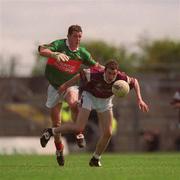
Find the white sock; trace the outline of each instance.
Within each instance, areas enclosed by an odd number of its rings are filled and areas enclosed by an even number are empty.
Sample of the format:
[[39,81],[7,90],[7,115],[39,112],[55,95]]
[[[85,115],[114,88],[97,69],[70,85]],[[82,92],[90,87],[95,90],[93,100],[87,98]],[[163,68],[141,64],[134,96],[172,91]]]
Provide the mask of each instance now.
[[57,134],[54,132],[55,128],[52,128],[52,132],[54,136],[55,135]]
[[97,159],[101,159],[101,156],[97,154],[94,152],[93,155],[93,157]]

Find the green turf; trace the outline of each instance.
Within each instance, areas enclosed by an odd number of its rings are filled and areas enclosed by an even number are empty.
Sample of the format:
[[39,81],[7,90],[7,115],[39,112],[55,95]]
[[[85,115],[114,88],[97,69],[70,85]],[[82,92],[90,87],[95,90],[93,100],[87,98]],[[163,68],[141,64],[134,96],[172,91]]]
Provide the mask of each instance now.
[[5,180],[45,180],[98,180],[163,180],[180,180],[180,153],[164,154],[158,153],[156,154],[104,154],[102,160],[101,160],[103,167],[99,168],[93,168],[88,166],[89,158],[90,160],[91,155],[87,154],[78,154],[70,155],[66,156],[66,163],[64,167],[57,166],[54,156],[21,155],[5,156],[0,156],[0,179]]

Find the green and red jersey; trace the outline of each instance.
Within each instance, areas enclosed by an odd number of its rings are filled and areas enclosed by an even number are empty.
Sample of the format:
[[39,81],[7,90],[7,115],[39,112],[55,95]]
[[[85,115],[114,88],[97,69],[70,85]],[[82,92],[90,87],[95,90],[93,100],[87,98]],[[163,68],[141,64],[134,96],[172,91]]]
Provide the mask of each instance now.
[[54,52],[60,52],[65,54],[69,57],[69,61],[65,62],[58,62],[56,59],[52,58],[48,58],[48,59],[45,70],[45,75],[51,85],[57,89],[58,87],[64,83],[69,80],[80,71],[81,65],[83,64],[89,67],[94,66],[96,63],[92,58],[90,54],[84,47],[80,47],[75,51],[71,51],[68,46],[66,41],[68,41],[65,39],[61,39],[63,40],[57,40],[47,45],[42,45],[45,47],[49,49]]

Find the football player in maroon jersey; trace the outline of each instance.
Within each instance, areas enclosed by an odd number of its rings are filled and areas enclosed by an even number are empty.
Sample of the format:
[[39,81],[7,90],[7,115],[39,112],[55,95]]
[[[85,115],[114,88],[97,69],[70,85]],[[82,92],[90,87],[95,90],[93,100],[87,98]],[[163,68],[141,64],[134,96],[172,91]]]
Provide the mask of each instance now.
[[97,144],[94,154],[89,163],[90,166],[101,167],[100,159],[102,154],[105,150],[108,144],[112,134],[112,122],[113,118],[112,105],[113,107],[112,101],[113,95],[112,90],[112,86],[115,81],[119,80],[123,80],[129,83],[130,89],[134,89],[137,97],[137,102],[139,109],[145,112],[149,112],[149,107],[143,100],[141,95],[139,83],[137,79],[130,77],[124,73],[118,70],[118,66],[117,61],[111,60],[105,65],[105,69],[100,69],[96,68],[86,69],[76,76],[59,87],[59,91],[62,93],[69,87],[73,85],[80,79],[82,82],[81,88],[82,92],[81,99],[81,103],[76,123],[64,123],[61,127],[53,128],[49,128],[45,130],[41,137],[41,143],[45,143],[49,141],[50,137],[56,134],[61,133],[74,132],[78,133],[83,131],[88,120],[89,115],[91,110],[94,109],[96,110],[98,115],[99,123],[101,130],[101,135]]

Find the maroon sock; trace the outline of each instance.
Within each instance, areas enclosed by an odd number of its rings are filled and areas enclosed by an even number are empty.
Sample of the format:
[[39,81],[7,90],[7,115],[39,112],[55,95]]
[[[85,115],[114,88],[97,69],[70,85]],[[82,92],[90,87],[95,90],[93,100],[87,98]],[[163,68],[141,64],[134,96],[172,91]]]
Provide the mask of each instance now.
[[60,142],[54,142],[56,147],[57,152],[58,151],[62,151],[64,147],[64,145]]

